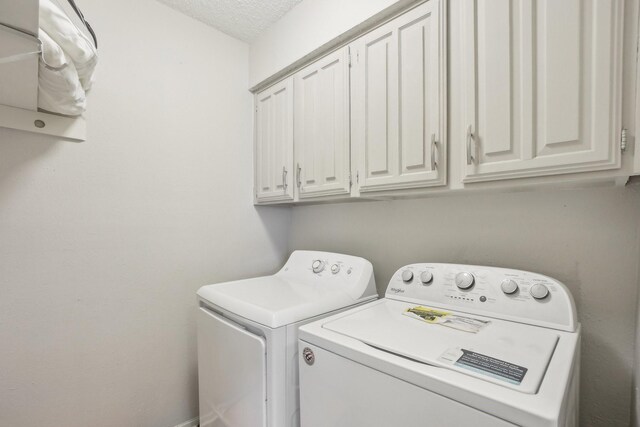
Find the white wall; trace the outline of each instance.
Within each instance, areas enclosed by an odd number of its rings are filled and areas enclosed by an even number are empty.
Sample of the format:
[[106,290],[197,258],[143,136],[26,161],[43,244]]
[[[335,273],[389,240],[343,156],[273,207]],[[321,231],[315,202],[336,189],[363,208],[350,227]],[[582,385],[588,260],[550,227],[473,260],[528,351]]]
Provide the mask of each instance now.
[[81,7],[97,32],[100,44],[100,62],[95,87],[89,98],[88,141],[77,144],[0,128],[0,426],[129,426],[170,427],[197,415],[197,380],[195,344],[195,291],[203,284],[272,272],[284,261],[290,215],[287,209],[252,207],[252,99],[248,91],[248,46],[151,0],[83,0]]
[[[380,291],[384,290],[393,272],[403,265],[413,262],[435,261],[495,265],[523,269],[547,274],[566,283],[574,294],[583,328],[581,409],[581,426],[627,426],[630,420],[631,396],[634,360],[638,284],[639,244],[640,192],[631,188],[595,188],[578,190],[550,190],[520,193],[460,195],[419,200],[320,205],[294,208],[289,249],[316,249],[343,252],[366,257],[374,264]],[[253,43],[250,50],[251,83],[255,84],[321,46],[350,28],[395,2],[391,1],[351,2],[304,0]],[[628,0],[627,29],[630,57],[625,70],[625,126],[633,130],[635,57],[634,52],[637,0]],[[454,141],[463,141],[458,71],[452,66],[449,89],[449,138],[452,157],[457,157],[462,147]],[[456,30],[459,1],[450,1],[450,60],[456,62],[460,48]],[[460,174],[459,165],[450,165],[450,175],[454,181]],[[624,162],[628,165],[630,160],[627,152]]]
[[410,3],[410,0],[304,0],[273,25],[266,30],[251,44],[250,77],[251,86],[255,85],[308,54],[314,50],[381,11],[397,3]]

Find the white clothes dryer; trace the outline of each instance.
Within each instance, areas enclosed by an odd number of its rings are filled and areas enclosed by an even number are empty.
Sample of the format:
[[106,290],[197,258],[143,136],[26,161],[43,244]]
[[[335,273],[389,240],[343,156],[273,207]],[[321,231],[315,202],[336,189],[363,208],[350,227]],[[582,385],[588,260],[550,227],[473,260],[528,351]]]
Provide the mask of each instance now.
[[312,251],[294,251],[279,272],[274,275],[205,286],[199,289],[198,332],[198,366],[200,427],[299,427],[297,332],[300,325],[377,298],[375,282],[371,263],[364,259],[346,255]]
[[580,342],[580,328],[571,294],[562,283],[543,275],[510,269],[462,265],[421,263],[409,265],[397,271],[390,280],[385,298],[303,326],[300,330],[300,399],[302,427],[383,427],[413,425],[432,425],[458,427],[511,426],[552,427],[577,425]]

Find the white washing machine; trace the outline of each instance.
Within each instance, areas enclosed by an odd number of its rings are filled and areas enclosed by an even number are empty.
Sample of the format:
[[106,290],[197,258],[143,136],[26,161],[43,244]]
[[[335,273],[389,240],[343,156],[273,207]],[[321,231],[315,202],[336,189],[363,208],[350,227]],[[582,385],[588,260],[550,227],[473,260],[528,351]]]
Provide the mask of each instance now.
[[199,289],[198,332],[198,362],[200,427],[293,427],[299,425],[297,331],[300,325],[357,305],[377,299],[376,287],[371,263],[364,259],[346,255],[309,251],[295,251],[277,274],[270,276],[204,286]]
[[301,423],[303,427],[396,427],[412,425],[456,426],[577,426],[578,404],[580,329],[572,296],[562,283],[543,275],[508,269],[462,265],[421,263],[406,266],[395,273],[388,286],[385,298],[303,326],[299,331]]

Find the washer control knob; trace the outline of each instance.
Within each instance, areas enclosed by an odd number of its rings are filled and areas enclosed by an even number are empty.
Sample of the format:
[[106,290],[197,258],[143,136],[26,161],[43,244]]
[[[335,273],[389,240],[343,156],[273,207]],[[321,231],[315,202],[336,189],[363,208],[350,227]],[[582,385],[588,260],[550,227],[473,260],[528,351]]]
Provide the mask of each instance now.
[[404,270],[402,273],[402,280],[406,283],[411,282],[413,279],[413,272],[410,270]]
[[420,280],[423,284],[427,284],[433,281],[433,276],[431,272],[427,270],[425,271],[423,271],[420,275]]
[[549,291],[547,287],[545,285],[541,284],[534,284],[530,289],[530,293],[533,298],[540,300],[545,298],[549,295]]
[[518,287],[517,283],[513,280],[510,279],[506,279],[502,281],[501,286],[502,291],[506,294],[511,294],[515,293],[518,289]]
[[466,272],[461,272],[456,275],[455,279],[455,283],[457,287],[464,290],[469,289],[474,285],[475,279],[472,273]]
[[331,270],[332,274],[337,274],[340,270],[340,266],[338,264],[334,264],[331,266]]
[[314,273],[319,273],[323,271],[325,266],[324,262],[320,260],[314,260],[312,264],[312,269]]

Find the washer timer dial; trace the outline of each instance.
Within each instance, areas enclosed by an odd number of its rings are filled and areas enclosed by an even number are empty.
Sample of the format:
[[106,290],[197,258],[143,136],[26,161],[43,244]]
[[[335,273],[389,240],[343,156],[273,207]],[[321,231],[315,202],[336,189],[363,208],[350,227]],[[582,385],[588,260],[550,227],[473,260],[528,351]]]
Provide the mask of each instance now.
[[463,290],[469,289],[474,285],[475,279],[472,273],[466,272],[461,272],[456,275],[455,279],[455,283],[457,287]]

